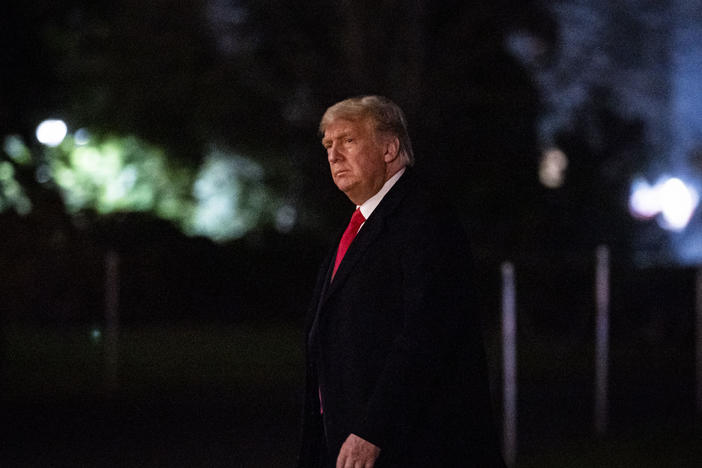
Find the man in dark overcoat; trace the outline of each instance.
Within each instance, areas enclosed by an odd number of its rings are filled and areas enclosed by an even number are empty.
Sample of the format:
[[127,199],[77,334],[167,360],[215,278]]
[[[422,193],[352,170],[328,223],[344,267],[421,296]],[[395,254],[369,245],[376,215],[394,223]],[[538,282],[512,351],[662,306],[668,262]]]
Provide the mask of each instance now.
[[334,182],[356,207],[350,223],[320,270],[307,325],[307,357],[302,446],[298,468],[402,468],[503,467],[493,424],[484,353],[471,270],[472,265],[466,233],[447,203],[427,192],[412,169],[413,155],[405,118],[399,106],[381,96],[366,96],[344,100],[328,108],[321,121],[320,131]]

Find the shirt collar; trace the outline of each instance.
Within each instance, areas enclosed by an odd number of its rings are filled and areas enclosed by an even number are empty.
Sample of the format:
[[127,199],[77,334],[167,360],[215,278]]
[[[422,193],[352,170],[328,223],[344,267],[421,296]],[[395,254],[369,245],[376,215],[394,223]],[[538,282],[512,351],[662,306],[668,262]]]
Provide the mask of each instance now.
[[365,219],[367,220],[382,200],[403,174],[406,168],[404,167],[389,179],[384,184],[380,191],[366,201],[361,205],[356,207],[360,209],[360,210]]

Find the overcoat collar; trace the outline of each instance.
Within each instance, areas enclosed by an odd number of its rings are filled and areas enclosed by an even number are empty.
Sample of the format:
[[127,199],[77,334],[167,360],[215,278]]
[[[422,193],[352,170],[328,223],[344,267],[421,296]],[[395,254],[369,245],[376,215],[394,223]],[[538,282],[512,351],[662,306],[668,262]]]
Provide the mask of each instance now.
[[[368,248],[382,232],[389,217],[408,193],[413,190],[416,183],[413,171],[408,167],[403,175],[385,196],[377,207],[366,221],[346,252],[332,281],[330,283],[331,273],[331,268],[327,273],[325,284],[321,294],[320,308],[335,292],[341,288],[350,274],[363,266],[357,263]],[[331,257],[333,260],[333,252]]]

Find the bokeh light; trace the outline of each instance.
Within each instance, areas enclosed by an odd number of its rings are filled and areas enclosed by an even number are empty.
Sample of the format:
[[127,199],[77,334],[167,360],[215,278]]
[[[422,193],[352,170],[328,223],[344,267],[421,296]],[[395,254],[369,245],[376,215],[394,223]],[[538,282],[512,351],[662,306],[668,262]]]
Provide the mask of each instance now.
[[38,124],[36,131],[36,137],[39,142],[47,146],[55,147],[62,143],[68,132],[68,128],[64,121],[57,119],[48,119]]
[[[37,136],[42,143],[57,148],[44,154],[34,170],[35,180],[41,184],[56,184],[68,212],[75,215],[85,210],[94,210],[102,215],[118,211],[149,212],[163,219],[171,221],[187,234],[205,236],[218,241],[226,241],[242,237],[252,230],[267,223],[281,232],[289,232],[297,222],[297,210],[276,198],[264,180],[265,173],[261,165],[244,156],[220,149],[211,149],[199,169],[184,165],[169,157],[162,149],[133,136],[110,136],[97,138],[87,129],[79,129],[72,136],[61,121],[45,121],[37,130]],[[30,150],[25,146],[20,137],[11,135],[4,139],[3,148],[13,161],[0,162],[0,212],[10,207],[23,214],[31,211],[31,203],[15,176],[15,164],[30,164],[33,158]]]
[[629,200],[629,209],[632,216],[639,219],[649,219],[654,217],[661,211],[660,204],[656,191],[647,181],[642,178],[638,178],[632,182]]
[[275,220],[275,224],[276,228],[279,232],[286,233],[291,231],[295,225],[297,220],[297,211],[295,207],[287,204],[280,207],[276,212]]
[[565,172],[568,166],[568,159],[564,152],[557,148],[549,148],[543,153],[539,169],[539,178],[541,183],[545,186],[552,189],[558,188],[563,185],[565,178]]
[[196,200],[191,226],[192,233],[206,236],[218,240],[223,240],[240,238],[257,225],[268,211],[271,199],[263,183],[264,170],[260,165],[245,157],[214,149],[208,156],[198,174],[193,187],[193,194]]
[[14,209],[18,214],[23,215],[29,214],[32,209],[32,204],[21,185],[16,178],[15,169],[11,162],[5,161],[0,161],[0,212],[9,209]]
[[632,216],[641,219],[650,219],[656,217],[658,223],[662,228],[673,231],[681,231],[687,226],[698,204],[699,198],[695,189],[676,177],[663,177],[653,187],[642,178],[638,178],[632,183],[629,201],[629,206]]
[[698,197],[695,191],[678,178],[671,178],[664,181],[660,187],[659,192],[661,203],[661,224],[664,228],[677,231],[684,229],[687,225],[697,205]]
[[15,162],[19,164],[28,164],[31,160],[31,153],[20,136],[16,135],[9,135],[5,137],[3,144],[3,151]]
[[84,128],[80,128],[75,132],[74,137],[74,143],[78,146],[82,146],[86,145],[90,142],[91,136],[90,132]]

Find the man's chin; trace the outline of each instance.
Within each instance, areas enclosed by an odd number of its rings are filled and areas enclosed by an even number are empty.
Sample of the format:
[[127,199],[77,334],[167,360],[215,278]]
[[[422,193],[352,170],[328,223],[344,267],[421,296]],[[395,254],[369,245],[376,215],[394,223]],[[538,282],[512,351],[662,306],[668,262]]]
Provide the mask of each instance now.
[[349,192],[353,190],[353,189],[356,184],[353,183],[347,179],[342,176],[334,180],[335,184],[340,191],[348,195]]
[[357,195],[353,188],[343,189],[339,188],[339,190],[345,194],[349,200],[355,204],[359,204],[357,201]]

